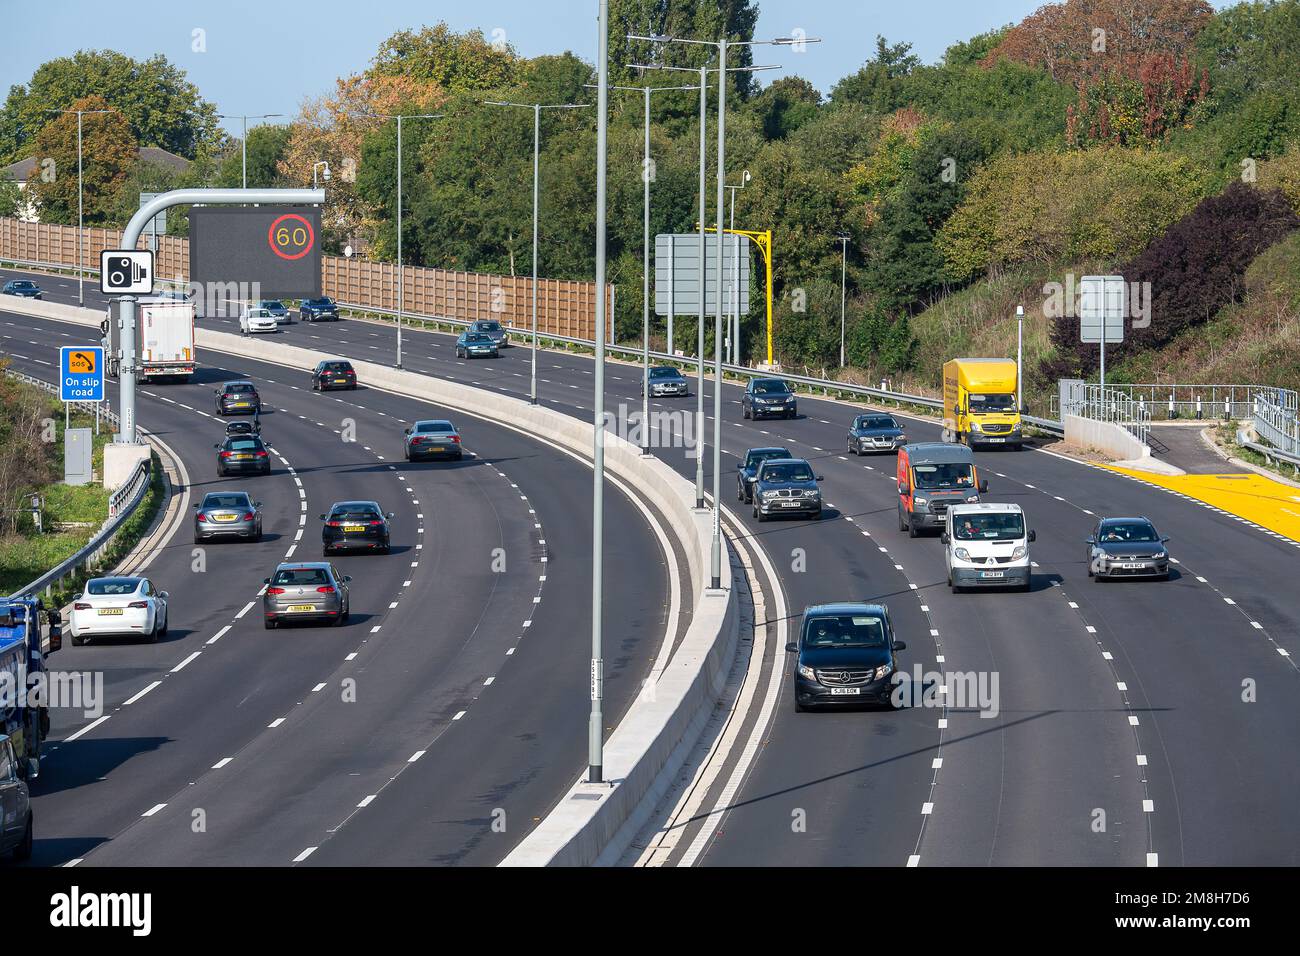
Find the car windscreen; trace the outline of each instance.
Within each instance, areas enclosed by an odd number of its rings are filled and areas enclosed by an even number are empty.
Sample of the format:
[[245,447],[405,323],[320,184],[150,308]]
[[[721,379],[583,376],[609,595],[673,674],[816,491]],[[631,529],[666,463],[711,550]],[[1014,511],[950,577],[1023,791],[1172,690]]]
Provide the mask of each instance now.
[[227,508],[232,509],[249,507],[249,501],[246,494],[225,493],[227,494],[207,494],[201,506],[205,509]]
[[12,284],[12,288],[25,290],[35,288],[35,283],[28,281],[14,281]]
[[330,307],[334,305],[333,301],[328,298],[322,298],[318,299],[310,299],[303,301],[305,306],[317,308],[324,307]]
[[495,321],[482,321],[475,324],[475,330],[482,332],[494,332],[501,331],[501,326],[499,322]]
[[747,457],[746,462],[746,468],[755,468],[763,462],[768,460],[786,458],[791,457],[789,452],[784,449],[771,451],[757,452],[750,453]]
[[942,463],[940,464],[920,464],[913,466],[917,489],[937,489],[973,487],[972,466],[967,463]]
[[86,592],[91,595],[102,596],[128,595],[134,593],[139,587],[139,580],[130,578],[108,578],[89,582]]
[[762,395],[783,394],[788,393],[789,389],[783,381],[777,380],[755,380],[753,384],[753,393]]
[[899,427],[896,421],[890,417],[886,416],[863,416],[858,419],[855,427],[862,429],[895,429]]
[[876,615],[819,615],[811,617],[805,623],[804,646],[812,648],[846,648],[851,647],[884,648],[886,644],[886,632],[883,620]]
[[264,300],[260,303],[260,307],[264,309],[280,309],[284,308],[283,303],[277,300]]
[[675,368],[665,367],[651,368],[649,374],[652,379],[677,379],[682,377],[681,372]]
[[325,570],[320,568],[296,568],[294,569],[281,569],[277,571],[273,579],[272,584],[280,586],[317,586],[329,584],[329,579]]
[[992,512],[953,515],[953,526],[955,538],[962,541],[985,540],[1012,540],[1024,537],[1024,524],[1022,514],[1015,512]]
[[449,433],[455,430],[450,422],[434,421],[418,422],[414,431],[421,434],[430,433]]
[[245,383],[233,383],[225,386],[224,390],[226,394],[240,394],[253,393],[255,390],[251,384]]
[[465,342],[473,344],[483,344],[490,343],[492,340],[488,335],[475,333],[466,335]]
[[1106,525],[1102,527],[1099,539],[1100,543],[1155,543],[1158,539],[1155,530],[1150,524],[1134,522],[1128,523]]
[[971,394],[969,397],[971,410],[979,412],[1011,412],[1015,410],[1015,394]]
[[765,464],[759,475],[760,480],[767,482],[805,482],[814,480],[814,476],[809,465],[802,463],[791,463],[787,464]]

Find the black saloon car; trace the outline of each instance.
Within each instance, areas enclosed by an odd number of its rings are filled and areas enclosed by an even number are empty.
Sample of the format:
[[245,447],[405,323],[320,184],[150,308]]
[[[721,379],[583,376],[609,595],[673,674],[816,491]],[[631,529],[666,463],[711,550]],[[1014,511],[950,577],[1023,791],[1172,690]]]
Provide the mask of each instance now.
[[892,705],[894,686],[892,675],[897,668],[896,654],[907,646],[895,638],[887,608],[883,604],[841,603],[809,607],[805,610],[798,641],[787,644],[786,651],[797,654],[794,670],[794,702],[797,713],[816,706],[871,704]]
[[353,549],[377,551],[384,554],[390,553],[390,530],[389,521],[394,514],[384,512],[376,501],[349,501],[335,503],[327,514],[319,515],[323,523],[322,531],[323,553],[327,556],[334,552]]
[[756,378],[750,380],[742,397],[742,418],[755,420],[770,417],[797,418],[797,401],[787,383],[783,379],[769,378]]
[[43,293],[39,286],[29,280],[10,280],[4,284],[1,294],[38,299],[42,299]]

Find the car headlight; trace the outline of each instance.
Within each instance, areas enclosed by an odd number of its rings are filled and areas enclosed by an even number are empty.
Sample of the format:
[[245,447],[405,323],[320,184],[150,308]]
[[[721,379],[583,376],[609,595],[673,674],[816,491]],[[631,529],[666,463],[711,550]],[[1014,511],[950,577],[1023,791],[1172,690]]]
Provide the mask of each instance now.
[[766,500],[770,500],[776,498],[778,494],[776,490],[765,490],[760,493],[762,498]]
[[1024,558],[1027,553],[1027,548],[1021,544],[1013,550],[1012,556],[1012,560],[1019,560]]
[[806,665],[798,665],[798,674],[806,679],[816,681],[816,676],[814,670],[810,667]]
[[814,498],[819,497],[820,492],[816,489],[809,490],[805,490],[803,494],[805,498]]
[[873,680],[879,680],[891,673],[893,669],[891,664],[884,664],[877,667],[874,672]]
[[975,503],[979,501],[978,493],[972,493],[967,495],[965,499],[966,503]]
[[972,422],[970,426],[973,432],[983,432],[982,426],[979,422]]
[[1165,559],[1168,553],[1162,550],[1152,555],[1152,558],[1156,560]]
[[969,561],[970,559],[968,550],[961,547],[959,547],[954,550],[954,556],[958,559],[964,561]]
[[914,504],[917,506],[924,506],[928,503],[928,499],[924,497],[920,496],[914,496]]
[[1013,432],[1018,432],[1022,430],[1022,425],[1019,421],[1013,424],[1012,429]]

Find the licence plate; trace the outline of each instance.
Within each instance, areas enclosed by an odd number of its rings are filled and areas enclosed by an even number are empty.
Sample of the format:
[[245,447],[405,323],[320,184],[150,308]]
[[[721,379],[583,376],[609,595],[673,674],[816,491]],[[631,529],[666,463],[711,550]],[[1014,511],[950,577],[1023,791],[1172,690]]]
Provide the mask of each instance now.
[[860,695],[860,688],[856,687],[836,687],[831,689],[831,695],[836,696],[845,695],[849,696],[856,695]]
[[1003,578],[1005,573],[1001,571],[981,571],[981,578]]
[[778,503],[785,508],[796,508],[800,506],[800,503],[796,501],[783,501]]
[[235,454],[230,457],[235,460],[246,460],[251,459],[252,456],[249,454]]
[[985,439],[987,441],[991,443],[1000,443],[1005,441],[1005,439],[1000,437],[990,437]]
[[235,402],[233,407],[248,407],[252,404],[250,402],[243,401],[239,402]]
[[315,610],[314,605],[291,605],[286,609],[290,612],[310,612]]
[[1141,569],[1147,566],[1141,563],[1131,562],[1133,563],[1123,563],[1119,565],[1122,569]]
[[363,532],[367,529],[362,525],[345,525],[343,530],[346,532]]
[[333,384],[347,384],[347,378],[337,378],[333,380]]
[[100,616],[119,616],[123,614],[123,610],[120,608],[102,608],[97,611]]
[[220,522],[231,522],[236,520],[236,516],[232,515],[215,515],[213,520]]

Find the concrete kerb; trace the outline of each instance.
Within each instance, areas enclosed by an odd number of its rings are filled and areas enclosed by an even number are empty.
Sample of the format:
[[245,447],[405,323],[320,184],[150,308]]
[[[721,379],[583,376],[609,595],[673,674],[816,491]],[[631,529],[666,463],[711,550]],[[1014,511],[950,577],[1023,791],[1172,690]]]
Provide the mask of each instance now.
[[[710,513],[694,511],[694,486],[655,458],[642,458],[638,447],[606,432],[605,459],[610,470],[631,483],[670,525],[686,556],[696,596],[692,621],[681,644],[653,687],[640,694],[606,743],[604,754],[605,785],[588,785],[580,778],[552,812],[503,862],[510,866],[588,865],[618,858],[640,815],[649,811],[672,780],[706,722],[729,671],[739,638],[739,618],[730,562],[723,562],[720,590],[714,592],[701,587],[708,566],[712,529]],[[363,361],[352,362],[363,383],[392,392],[485,416],[506,426],[542,435],[590,460],[591,425],[547,408],[457,383]],[[195,330],[200,359],[204,348],[308,371],[334,354],[201,328]],[[96,327],[102,319],[98,311],[23,299],[10,311]]]

